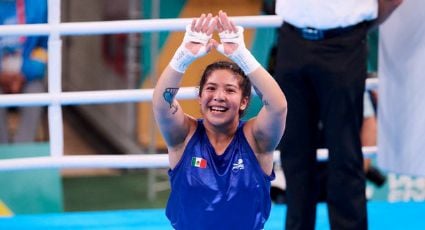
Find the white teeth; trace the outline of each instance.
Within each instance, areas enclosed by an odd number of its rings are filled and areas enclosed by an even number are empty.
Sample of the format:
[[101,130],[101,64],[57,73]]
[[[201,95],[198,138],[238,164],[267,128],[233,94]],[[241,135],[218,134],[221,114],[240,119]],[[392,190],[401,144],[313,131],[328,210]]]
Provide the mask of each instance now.
[[212,111],[216,111],[223,112],[227,110],[226,108],[213,106],[211,108]]

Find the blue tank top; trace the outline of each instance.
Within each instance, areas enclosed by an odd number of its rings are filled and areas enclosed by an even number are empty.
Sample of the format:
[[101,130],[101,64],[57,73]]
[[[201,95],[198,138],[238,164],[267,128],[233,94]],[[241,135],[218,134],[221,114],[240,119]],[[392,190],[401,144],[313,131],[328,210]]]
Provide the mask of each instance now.
[[200,230],[256,230],[263,229],[265,223],[269,216],[271,207],[270,190],[271,182],[274,178],[274,172],[269,176],[264,173],[257,160],[243,133],[244,122],[240,122],[236,133],[230,144],[222,155],[217,155],[206,134],[202,120],[198,120],[197,129],[185,149],[181,159],[174,169],[169,171],[171,191],[166,210],[166,214],[175,230],[189,230],[193,229]]

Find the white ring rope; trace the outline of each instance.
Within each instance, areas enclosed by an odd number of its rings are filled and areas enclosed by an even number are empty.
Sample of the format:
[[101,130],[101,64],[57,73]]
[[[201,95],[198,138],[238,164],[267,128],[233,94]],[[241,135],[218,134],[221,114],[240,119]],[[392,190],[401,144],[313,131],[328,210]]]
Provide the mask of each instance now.
[[[17,106],[45,106],[53,104],[69,105],[86,104],[99,104],[112,103],[135,102],[144,102],[152,100],[153,89],[132,89],[128,90],[114,90],[92,91],[74,92],[48,93],[25,94],[1,95],[0,98],[0,107]],[[177,93],[176,98],[181,100],[196,99],[198,92],[198,87],[181,87]],[[378,83],[377,79],[367,79],[366,83],[368,89],[372,89],[376,88]],[[252,92],[255,96],[255,91]]]
[[[127,155],[90,155],[70,156],[50,157],[52,156],[44,157],[32,157],[9,159],[0,160],[0,171],[24,170],[37,169],[46,169],[55,168],[59,169],[72,168],[76,169],[89,168],[169,168],[168,156],[165,152],[160,154]],[[377,147],[363,147],[364,157],[369,158],[374,157],[377,150]],[[328,157],[328,149],[319,149],[317,152],[317,161],[326,161]],[[280,164],[280,151],[274,151],[274,162]]]
[[[7,35],[49,35],[54,32],[60,35],[93,35],[104,34],[127,33],[153,32],[168,31],[184,31],[187,24],[190,24],[192,18],[184,18],[180,19],[152,19],[130,20],[105,21],[89,22],[75,22],[61,23],[57,25],[41,24],[13,25],[4,25],[0,26],[0,36]],[[264,28],[279,27],[283,20],[281,17],[274,15],[265,15],[263,16],[246,16],[232,17],[236,24],[240,25],[246,28]]]
[[0,171],[22,170],[37,169],[45,169],[56,168],[60,169],[69,168],[79,168],[77,169],[86,168],[168,168],[168,154],[146,154],[138,155],[88,155],[72,156],[50,157],[52,156],[44,157],[31,157],[10,159],[0,160]]
[[[84,22],[58,23],[59,15],[53,12],[49,19],[49,24],[17,25],[0,25],[0,36],[13,35],[49,35],[53,46],[49,45],[49,56],[61,61],[61,43],[58,36],[65,35],[83,35],[150,32],[167,31],[183,31],[185,27],[193,19],[189,18],[179,19],[154,19],[90,22]],[[168,168],[168,159],[167,154],[143,155],[96,155],[74,156],[63,156],[59,153],[62,147],[62,141],[54,140],[55,144],[50,157],[35,157],[0,160],[0,171],[52,168]],[[135,102],[151,101],[153,89],[117,90],[74,92],[60,92],[60,67],[54,70],[55,64],[48,73],[53,78],[59,74],[59,79],[50,79],[49,83],[55,84],[54,88],[50,88],[48,93],[10,95],[0,95],[0,107],[19,106],[47,106],[51,107],[66,105]],[[231,17],[237,24],[247,28],[265,28],[280,27],[283,18],[275,16],[249,16]],[[197,87],[182,87],[176,96],[177,99],[195,99],[197,95]],[[60,9],[60,0],[49,0],[49,12]],[[317,153],[318,160],[326,160],[328,154],[327,149],[319,149]],[[369,157],[377,151],[376,147],[363,148],[365,157]],[[377,79],[367,80],[367,89],[377,88]],[[54,122],[57,128],[52,128],[54,132],[62,132],[61,126],[56,124],[60,124],[63,118],[59,117]],[[279,152],[275,151],[274,156],[275,162],[279,162]],[[61,114],[60,107],[51,114]],[[49,65],[55,60],[49,60]]]

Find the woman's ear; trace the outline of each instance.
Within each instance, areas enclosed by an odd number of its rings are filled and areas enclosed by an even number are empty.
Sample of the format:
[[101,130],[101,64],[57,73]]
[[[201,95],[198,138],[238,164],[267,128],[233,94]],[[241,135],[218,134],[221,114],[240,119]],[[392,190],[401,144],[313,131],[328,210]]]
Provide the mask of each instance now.
[[201,105],[201,96],[200,94],[197,98],[198,104]]
[[249,99],[248,97],[244,97],[241,101],[240,110],[244,110],[246,109],[248,105]]

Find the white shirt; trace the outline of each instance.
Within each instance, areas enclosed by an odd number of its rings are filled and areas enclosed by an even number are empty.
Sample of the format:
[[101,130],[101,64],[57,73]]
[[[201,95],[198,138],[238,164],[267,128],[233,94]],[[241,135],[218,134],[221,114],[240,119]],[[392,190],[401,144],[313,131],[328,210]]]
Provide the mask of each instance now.
[[285,21],[299,28],[310,27],[318,29],[326,29],[351,26],[363,21],[374,20],[378,14],[378,0],[277,0],[275,10],[277,15],[281,16]]
[[421,176],[425,176],[425,92],[424,88],[425,76],[423,69],[425,57],[425,25],[422,21],[425,17],[425,0],[417,1],[404,1],[391,16],[379,28],[379,58],[378,73],[379,77],[378,128],[378,165],[384,170],[405,174]]

